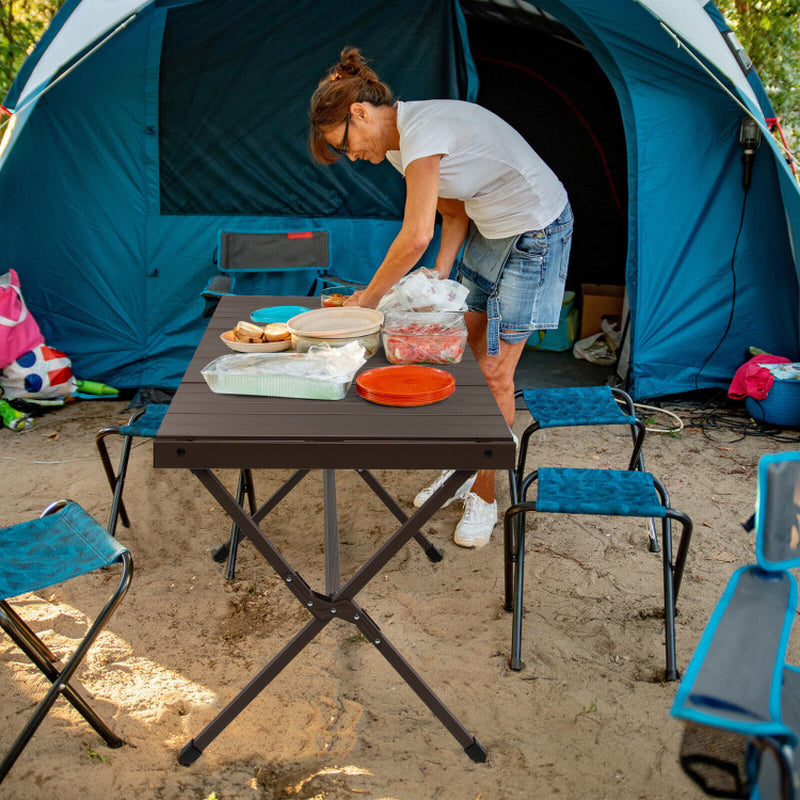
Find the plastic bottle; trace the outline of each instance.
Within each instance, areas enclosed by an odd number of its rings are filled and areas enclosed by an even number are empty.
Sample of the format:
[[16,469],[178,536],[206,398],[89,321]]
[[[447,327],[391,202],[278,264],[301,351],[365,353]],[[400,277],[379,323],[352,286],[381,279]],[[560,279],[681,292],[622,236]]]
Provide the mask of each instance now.
[[80,379],[76,379],[76,383],[78,391],[87,394],[102,396],[117,396],[120,392],[116,389],[100,382]]

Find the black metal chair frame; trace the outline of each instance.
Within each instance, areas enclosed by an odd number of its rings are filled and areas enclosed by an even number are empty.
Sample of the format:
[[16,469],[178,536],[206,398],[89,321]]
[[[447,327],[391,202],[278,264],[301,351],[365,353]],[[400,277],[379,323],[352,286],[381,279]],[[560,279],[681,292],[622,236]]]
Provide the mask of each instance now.
[[[651,476],[664,510],[662,521],[662,556],[666,646],[666,680],[671,681],[678,679],[675,642],[675,609],[692,533],[692,521],[686,514],[671,508],[669,496],[665,487],[659,480]],[[507,510],[504,518],[505,576],[511,575],[512,593],[506,588],[505,609],[513,613],[511,658],[509,664],[512,670],[520,670],[525,666],[521,659],[522,617],[524,586],[525,525],[520,523],[527,513],[537,511],[536,501],[526,501],[528,488],[538,478],[537,470],[526,477],[520,486],[521,498]],[[673,564],[671,520],[679,521],[683,528],[676,559]],[[638,514],[621,514],[617,516],[643,516]],[[565,511],[547,513],[586,513]]]
[[[119,463],[116,474],[113,467],[105,440],[110,435],[121,435],[121,426],[107,426],[98,431],[95,441],[108,482],[113,495],[112,505],[107,529],[110,535],[115,536],[118,519],[122,521],[123,527],[130,528],[130,521],[122,497],[132,445],[133,435],[123,435],[123,440]],[[127,422],[127,426],[133,426],[137,420],[144,415],[146,408],[140,408],[133,413]]]
[[[107,530],[112,536],[116,535],[117,521],[121,521],[124,527],[130,528],[130,521],[123,500],[123,493],[133,440],[137,434],[123,433],[124,428],[133,426],[146,412],[147,408],[140,408],[133,412],[125,426],[108,426],[98,431],[95,441],[108,482],[113,494],[113,498]],[[241,537],[238,525],[233,522],[229,540],[217,547],[211,555],[218,564],[227,562],[226,577],[231,580],[235,577],[235,566],[238,548]],[[251,470],[240,470],[236,496],[237,502],[241,504],[247,495],[251,513],[255,512],[256,502]],[[105,439],[111,435],[118,435],[123,438],[118,466],[115,473]]]
[[237,275],[255,275],[268,272],[313,272],[313,278],[307,292],[308,297],[313,295],[319,286],[363,287],[363,282],[330,273],[330,232],[323,229],[309,229],[300,231],[245,231],[223,230],[219,231],[219,244],[214,257],[219,273],[211,278],[203,293],[207,303],[203,315],[209,317],[222,294],[254,294],[258,291],[238,291],[236,285]]

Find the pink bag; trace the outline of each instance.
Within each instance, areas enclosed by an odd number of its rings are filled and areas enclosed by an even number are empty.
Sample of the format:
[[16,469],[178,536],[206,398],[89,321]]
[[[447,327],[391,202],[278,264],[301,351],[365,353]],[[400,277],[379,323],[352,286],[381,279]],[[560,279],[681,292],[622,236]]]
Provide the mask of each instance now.
[[11,363],[22,354],[45,342],[36,322],[28,310],[23,299],[18,276],[14,269],[0,276],[0,369]]

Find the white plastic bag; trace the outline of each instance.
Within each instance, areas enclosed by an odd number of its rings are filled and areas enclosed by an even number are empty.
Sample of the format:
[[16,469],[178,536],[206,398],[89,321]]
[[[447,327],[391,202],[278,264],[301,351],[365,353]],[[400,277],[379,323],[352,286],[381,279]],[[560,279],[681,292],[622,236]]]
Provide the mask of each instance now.
[[395,311],[406,312],[417,311],[422,312],[441,311],[450,312],[467,310],[466,299],[469,290],[456,281],[441,278],[436,271],[423,267],[406,275],[383,297],[376,309],[384,313]]
[[617,354],[621,341],[621,333],[618,324],[613,324],[604,319],[601,324],[602,332],[591,335],[576,342],[573,348],[573,354],[575,358],[582,359],[598,365],[614,365],[617,360]]
[[69,396],[77,390],[77,384],[72,372],[71,361],[63,352],[42,344],[22,354],[0,371],[0,388],[5,399],[50,399]]

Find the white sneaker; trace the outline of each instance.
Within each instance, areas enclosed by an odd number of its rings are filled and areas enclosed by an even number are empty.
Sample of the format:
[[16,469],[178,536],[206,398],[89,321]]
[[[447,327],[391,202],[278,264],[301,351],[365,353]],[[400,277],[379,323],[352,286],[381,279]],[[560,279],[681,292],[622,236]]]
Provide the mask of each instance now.
[[[414,507],[419,508],[432,496],[454,472],[453,470],[444,470],[434,483],[419,492],[414,499],[413,503]],[[475,480],[476,475],[472,475],[442,506],[442,508],[446,507],[454,501],[458,499],[462,499],[466,493],[470,490]]]
[[497,501],[490,504],[474,493],[468,492],[464,498],[464,513],[454,533],[454,542],[462,547],[479,548],[488,544],[494,527],[498,521]]

